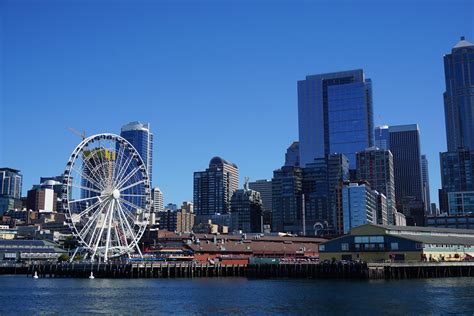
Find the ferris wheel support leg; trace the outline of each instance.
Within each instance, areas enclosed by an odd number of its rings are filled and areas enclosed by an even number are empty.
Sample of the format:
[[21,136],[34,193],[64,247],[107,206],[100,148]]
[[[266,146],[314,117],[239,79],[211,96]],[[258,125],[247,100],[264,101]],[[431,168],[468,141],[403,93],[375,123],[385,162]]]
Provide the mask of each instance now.
[[138,242],[137,243],[136,245],[135,245],[138,252],[141,258],[143,258],[143,255],[140,249]]
[[69,260],[69,263],[72,263],[79,249],[79,247],[76,247],[76,248],[72,256]]

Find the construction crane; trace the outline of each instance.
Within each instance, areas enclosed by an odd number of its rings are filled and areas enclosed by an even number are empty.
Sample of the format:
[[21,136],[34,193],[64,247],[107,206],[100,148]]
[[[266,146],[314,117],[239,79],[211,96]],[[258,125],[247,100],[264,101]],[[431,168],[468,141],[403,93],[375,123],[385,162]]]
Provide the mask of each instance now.
[[68,130],[82,138],[82,140],[86,139],[86,134],[84,130],[82,133],[82,134],[78,131],[70,127],[68,127]]

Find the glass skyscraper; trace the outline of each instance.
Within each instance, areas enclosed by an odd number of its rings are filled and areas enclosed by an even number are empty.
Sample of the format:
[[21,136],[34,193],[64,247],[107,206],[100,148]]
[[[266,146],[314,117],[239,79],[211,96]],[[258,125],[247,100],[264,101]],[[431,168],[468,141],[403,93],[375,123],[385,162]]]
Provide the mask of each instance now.
[[356,165],[355,153],[373,146],[373,113],[371,80],[364,77],[363,69],[307,76],[305,80],[298,81],[298,107],[300,154],[300,166],[303,167],[313,162],[315,158],[323,158],[333,154],[344,154],[349,160],[350,169],[355,169]]
[[459,148],[466,148],[474,151],[474,45],[461,36],[461,40],[452,48],[451,53],[444,56],[444,62],[446,90],[444,94],[444,101],[447,141],[448,152],[456,151]]
[[407,224],[419,226],[423,226],[425,209],[424,208],[424,201],[422,173],[420,133],[419,128],[417,124],[389,126],[390,139],[389,140],[390,150],[393,155],[396,207],[398,212],[402,212],[407,218]]
[[389,126],[385,125],[381,126],[377,126],[375,129],[374,135],[375,141],[375,146],[380,149],[385,150],[389,150],[390,146],[389,141]]
[[121,128],[121,132],[120,136],[124,138],[133,145],[140,155],[147,168],[151,186],[152,180],[152,173],[153,151],[153,133],[150,132],[150,123],[143,123],[136,121],[125,125]]
[[2,215],[6,212],[13,209],[21,207],[21,202],[22,180],[22,176],[19,170],[14,169],[10,168],[0,168],[0,215]]

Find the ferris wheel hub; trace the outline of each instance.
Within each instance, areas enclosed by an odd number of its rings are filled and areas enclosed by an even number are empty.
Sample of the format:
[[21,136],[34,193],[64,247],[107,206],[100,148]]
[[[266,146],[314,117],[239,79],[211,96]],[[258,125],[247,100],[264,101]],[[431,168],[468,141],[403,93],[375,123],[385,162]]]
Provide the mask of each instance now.
[[116,200],[120,198],[120,191],[118,189],[114,189],[112,193],[113,198],[116,199]]

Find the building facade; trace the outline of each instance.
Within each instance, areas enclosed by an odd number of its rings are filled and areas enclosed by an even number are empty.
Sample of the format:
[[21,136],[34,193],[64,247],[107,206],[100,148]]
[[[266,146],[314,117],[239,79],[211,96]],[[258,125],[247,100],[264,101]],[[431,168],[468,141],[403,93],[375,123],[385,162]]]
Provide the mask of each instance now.
[[472,114],[474,111],[474,45],[468,41],[462,36],[461,40],[452,48],[451,53],[444,56],[444,65],[446,90],[443,95],[444,102],[447,142],[448,151],[453,152],[460,148],[464,148],[470,150],[474,150],[474,118]]
[[403,213],[406,217],[408,225],[423,226],[425,212],[423,188],[422,177],[421,158],[420,131],[417,124],[407,125],[389,126],[390,144],[390,150],[393,155],[396,207],[397,211]]
[[193,203],[198,222],[206,223],[211,216],[218,214],[225,214],[230,213],[231,207],[230,203],[232,195],[238,188],[239,179],[238,166],[219,157],[215,157],[211,159],[208,168],[204,171],[194,172],[194,179]]
[[385,225],[390,224],[390,225],[394,224],[394,215],[396,211],[395,182],[394,177],[393,154],[388,150],[380,149],[376,147],[373,147],[357,153],[357,181],[367,181],[372,189],[386,196],[387,214],[379,213],[377,217],[377,224]]
[[300,166],[304,167],[316,158],[323,158],[335,153],[344,154],[349,160],[351,170],[355,168],[355,153],[366,148],[373,146],[373,120],[372,87],[370,79],[366,79],[363,70],[356,70],[307,76],[304,80],[298,81],[298,111],[300,159]]
[[271,212],[272,210],[272,181],[270,180],[264,179],[262,180],[257,180],[253,182],[249,182],[249,188],[252,190],[259,192],[261,197],[264,212]]

